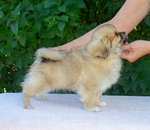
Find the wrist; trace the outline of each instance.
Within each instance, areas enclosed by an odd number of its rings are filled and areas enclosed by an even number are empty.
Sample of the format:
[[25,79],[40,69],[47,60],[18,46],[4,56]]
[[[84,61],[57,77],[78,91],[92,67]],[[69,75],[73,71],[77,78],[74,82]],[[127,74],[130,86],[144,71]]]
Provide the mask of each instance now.
[[141,44],[145,44],[145,48],[146,54],[150,54],[150,41],[143,40],[139,40],[139,41]]
[[148,54],[150,54],[150,41],[147,41],[148,45]]

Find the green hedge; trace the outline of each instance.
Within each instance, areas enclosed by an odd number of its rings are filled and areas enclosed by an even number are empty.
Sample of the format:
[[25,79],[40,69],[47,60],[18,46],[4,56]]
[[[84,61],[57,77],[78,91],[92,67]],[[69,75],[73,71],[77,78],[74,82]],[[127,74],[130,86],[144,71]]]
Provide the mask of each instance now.
[[[52,47],[64,44],[82,35],[93,28],[102,23],[112,18],[120,8],[124,4],[125,0],[87,0],[24,0],[21,2],[18,0],[2,0],[0,3],[0,63],[0,92],[20,92],[21,90],[19,85],[27,71],[29,67],[33,62],[34,58],[34,53],[37,48],[44,47]],[[124,60],[124,65],[122,71],[122,75],[117,84],[113,85],[112,89],[110,89],[106,94],[133,95],[150,95],[150,56],[148,55],[133,63],[130,63]],[[129,36],[129,40],[132,41],[138,39],[145,39],[150,40],[150,16],[148,15],[132,32]]]

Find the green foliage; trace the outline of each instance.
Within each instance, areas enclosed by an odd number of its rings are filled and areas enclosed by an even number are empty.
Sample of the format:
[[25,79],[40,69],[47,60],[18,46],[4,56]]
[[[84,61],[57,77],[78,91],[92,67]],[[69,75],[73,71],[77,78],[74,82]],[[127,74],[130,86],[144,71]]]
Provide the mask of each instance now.
[[[34,60],[34,54],[37,48],[44,47],[52,47],[61,45],[66,43],[84,34],[88,31],[100,24],[106,21],[111,19],[117,12],[125,1],[126,0],[91,0],[42,0],[44,1],[36,0],[24,0],[21,2],[18,0],[0,0],[0,31],[1,29],[0,38],[0,88],[0,92],[18,92],[22,90],[19,85],[27,71],[32,64]],[[122,75],[117,84],[113,85],[112,89],[110,89],[106,94],[137,95],[150,95],[150,84],[149,80],[150,74],[150,56],[146,56],[134,63],[130,63],[124,60],[124,65],[122,69]],[[130,41],[133,41],[137,39],[145,39],[150,40],[150,27],[150,16],[148,15],[133,31],[129,36]]]

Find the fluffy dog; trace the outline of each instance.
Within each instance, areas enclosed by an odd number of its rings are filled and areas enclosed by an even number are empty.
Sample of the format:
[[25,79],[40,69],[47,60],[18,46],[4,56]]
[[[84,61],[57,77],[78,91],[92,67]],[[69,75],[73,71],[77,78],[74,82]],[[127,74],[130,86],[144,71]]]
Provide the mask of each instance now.
[[31,108],[30,101],[31,97],[35,97],[38,99],[45,99],[41,94],[52,91],[56,89],[68,89],[74,91],[80,95],[80,99],[83,103],[86,110],[91,111],[100,111],[100,108],[97,106],[104,106],[107,104],[101,101],[100,98],[103,92],[110,88],[112,84],[116,83],[119,77],[122,64],[120,56],[121,52],[121,45],[127,41],[127,37],[125,32],[118,32],[114,26],[107,24],[108,25],[103,25],[98,28],[94,33],[92,37],[90,42],[84,48],[74,49],[70,52],[66,52],[58,51],[47,48],[41,48],[37,50],[36,55],[35,63],[30,69],[24,80],[21,84],[23,91],[23,98],[22,102],[24,108]]

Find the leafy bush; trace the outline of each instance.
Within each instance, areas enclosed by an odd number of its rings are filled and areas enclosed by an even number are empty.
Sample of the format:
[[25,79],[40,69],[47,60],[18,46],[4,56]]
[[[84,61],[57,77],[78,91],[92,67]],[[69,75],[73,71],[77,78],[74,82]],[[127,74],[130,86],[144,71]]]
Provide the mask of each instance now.
[[[27,71],[30,65],[32,65],[34,58],[34,53],[37,48],[43,47],[52,47],[64,44],[82,35],[93,28],[102,23],[112,18],[123,4],[125,0],[114,0],[110,1],[96,0],[55,0],[42,0],[44,1],[36,0],[24,0],[21,2],[18,0],[2,0],[0,3],[0,31],[1,29],[0,38],[0,60],[1,58],[0,67],[0,92],[20,92],[21,90],[19,85]],[[122,75],[117,84],[113,85],[112,89],[106,92],[109,94],[146,95],[150,95],[150,88],[147,86],[150,85],[149,79],[150,75],[150,63],[149,56],[146,56],[134,63],[130,63],[124,60],[124,65],[122,71]],[[138,39],[145,39],[150,40],[149,32],[150,32],[149,25],[150,27],[150,17],[149,14],[141,24],[137,26],[129,36],[130,41]]]

